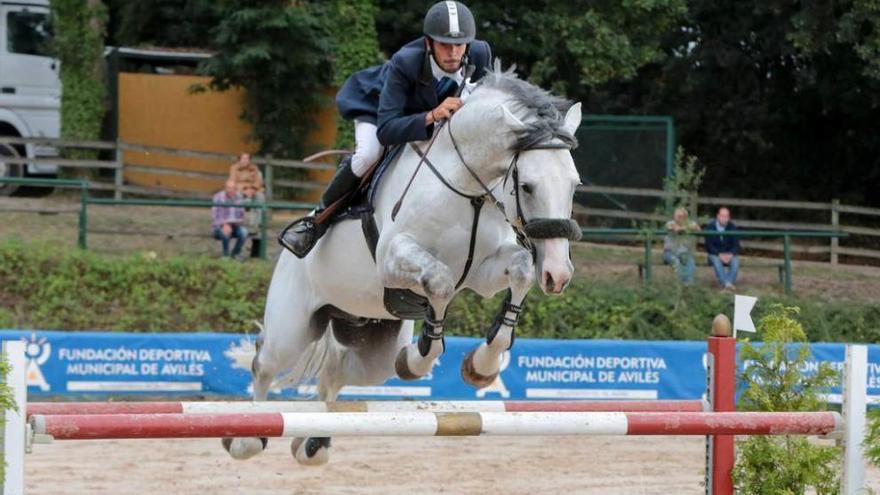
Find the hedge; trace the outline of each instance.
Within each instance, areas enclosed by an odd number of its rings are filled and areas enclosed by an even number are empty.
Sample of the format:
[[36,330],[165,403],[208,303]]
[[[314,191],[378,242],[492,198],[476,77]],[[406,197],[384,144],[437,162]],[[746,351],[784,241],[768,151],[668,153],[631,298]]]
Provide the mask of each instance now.
[[[74,330],[254,332],[255,320],[260,320],[273,265],[257,261],[242,263],[212,258],[186,257],[160,258],[141,254],[117,257],[10,241],[0,242],[0,327]],[[683,291],[640,289],[607,281],[578,282],[576,278],[563,297],[544,297],[536,287],[529,293],[518,336],[550,338],[677,340],[703,340],[716,313],[732,314],[732,296],[699,286]],[[756,322],[773,303],[801,307],[800,317],[811,341],[877,342],[880,338],[880,304],[837,303],[804,298],[764,297],[754,311]],[[486,301],[467,291],[453,302],[446,326],[450,335],[482,336],[492,322],[503,294]]]

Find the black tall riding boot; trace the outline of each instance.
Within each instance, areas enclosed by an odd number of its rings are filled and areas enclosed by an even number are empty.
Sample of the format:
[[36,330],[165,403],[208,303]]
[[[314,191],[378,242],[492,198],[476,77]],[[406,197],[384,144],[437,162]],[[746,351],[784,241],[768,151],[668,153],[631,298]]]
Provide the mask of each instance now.
[[279,243],[300,258],[304,258],[326,231],[329,223],[316,223],[316,218],[324,209],[356,188],[361,179],[353,173],[351,166],[351,155],[343,159],[333,178],[323,194],[318,208],[313,215],[297,220],[284,229],[279,237]]

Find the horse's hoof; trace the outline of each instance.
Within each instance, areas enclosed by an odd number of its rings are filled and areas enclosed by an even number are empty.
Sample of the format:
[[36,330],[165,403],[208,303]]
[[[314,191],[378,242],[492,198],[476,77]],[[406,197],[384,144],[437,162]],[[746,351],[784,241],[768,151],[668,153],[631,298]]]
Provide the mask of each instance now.
[[310,466],[318,466],[326,464],[329,460],[330,437],[310,437],[308,438],[295,438],[291,443],[291,452],[299,464]]
[[234,438],[226,437],[220,441],[225,450],[235,459],[242,460],[250,458],[258,454],[267,448],[268,438]]
[[404,346],[399,352],[395,361],[395,368],[397,375],[401,380],[410,381],[419,379],[421,377],[413,373],[410,369],[408,362],[408,347]]
[[475,370],[473,364],[473,360],[476,350],[476,348],[466,355],[462,362],[461,369],[461,376],[465,382],[479,389],[485,388],[493,383],[498,376],[499,372],[496,372],[489,376],[482,375]]

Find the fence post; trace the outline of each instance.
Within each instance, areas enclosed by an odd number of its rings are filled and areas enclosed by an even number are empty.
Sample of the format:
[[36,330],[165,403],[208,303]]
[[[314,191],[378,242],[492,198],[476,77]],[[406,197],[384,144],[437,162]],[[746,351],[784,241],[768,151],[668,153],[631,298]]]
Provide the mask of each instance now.
[[[832,229],[835,231],[839,231],[839,213],[840,199],[833,199],[831,205],[831,219]],[[830,258],[831,266],[836,266],[838,263],[838,259],[839,237],[831,237]]]
[[783,239],[785,282],[784,290],[786,295],[791,295],[792,289],[792,270],[790,236],[785,234]]
[[645,277],[644,283],[646,287],[650,286],[652,282],[652,259],[651,255],[652,241],[652,237],[650,233],[645,239],[644,243],[645,245],[645,257],[644,261]]
[[81,205],[78,226],[78,245],[80,249],[87,250],[87,215],[88,193],[88,184],[84,180],[81,186]]
[[116,142],[115,153],[115,163],[116,167],[114,173],[114,199],[118,200],[122,198],[123,174],[123,152],[120,145],[120,142],[117,138]]
[[260,237],[261,239],[259,252],[260,258],[264,260],[267,259],[267,228],[268,218],[266,201],[264,200],[260,206]]
[[272,160],[271,156],[269,156],[265,166],[265,175],[264,179],[265,195],[266,201],[273,201],[274,197],[273,190],[273,186],[274,174],[273,167],[271,162]]

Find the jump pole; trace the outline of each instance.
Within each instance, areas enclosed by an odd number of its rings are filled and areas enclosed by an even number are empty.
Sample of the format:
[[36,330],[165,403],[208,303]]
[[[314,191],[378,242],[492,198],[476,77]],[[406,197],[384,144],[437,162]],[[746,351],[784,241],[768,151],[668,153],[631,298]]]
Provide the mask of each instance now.
[[386,412],[358,413],[313,413],[168,414],[88,415],[32,415],[29,422],[35,434],[51,436],[55,440],[243,437],[370,436],[483,436],[662,435],[826,435],[842,429],[841,416],[835,412],[796,412],[792,413],[738,412],[725,413],[585,412]]
[[431,412],[659,412],[707,412],[711,410],[708,402],[704,400],[609,401],[593,400],[553,401],[473,401],[339,401],[335,402],[301,401],[177,402],[48,402],[28,404],[28,415],[134,414],[209,414],[232,413],[288,412],[394,412],[420,411]]

